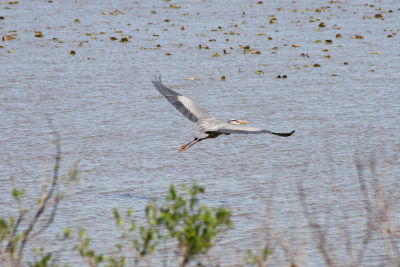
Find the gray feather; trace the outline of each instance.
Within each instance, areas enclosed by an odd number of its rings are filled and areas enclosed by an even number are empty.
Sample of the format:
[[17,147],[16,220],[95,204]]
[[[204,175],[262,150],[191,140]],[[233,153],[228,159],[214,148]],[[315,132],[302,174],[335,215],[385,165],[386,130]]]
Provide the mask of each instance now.
[[270,131],[260,129],[258,128],[241,125],[238,125],[226,123],[227,124],[225,124],[217,130],[217,132],[224,133],[229,133],[248,134],[254,134],[267,133]]
[[166,87],[162,83],[160,77],[159,77],[152,81],[154,85],[161,94],[180,112],[186,117],[190,120],[194,122],[198,122],[199,120],[211,118],[213,117],[205,110],[196,105],[192,100]]
[[222,126],[221,128],[217,130],[217,132],[224,133],[229,133],[248,134],[254,134],[267,133],[283,137],[287,137],[291,135],[295,132],[294,130],[288,133],[279,133],[261,129],[253,127],[251,127],[240,125],[236,125],[227,123],[227,124]]

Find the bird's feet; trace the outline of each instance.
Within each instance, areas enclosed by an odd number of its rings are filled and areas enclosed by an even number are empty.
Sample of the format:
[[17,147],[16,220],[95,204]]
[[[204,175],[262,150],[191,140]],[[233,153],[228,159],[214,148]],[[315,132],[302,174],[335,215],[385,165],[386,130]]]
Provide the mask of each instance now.
[[179,150],[179,152],[182,152],[188,149],[190,146],[186,145],[183,145]]
[[192,146],[203,139],[201,139],[195,138],[195,139],[188,143],[184,145],[180,148],[179,152],[182,152],[188,149],[188,148]]

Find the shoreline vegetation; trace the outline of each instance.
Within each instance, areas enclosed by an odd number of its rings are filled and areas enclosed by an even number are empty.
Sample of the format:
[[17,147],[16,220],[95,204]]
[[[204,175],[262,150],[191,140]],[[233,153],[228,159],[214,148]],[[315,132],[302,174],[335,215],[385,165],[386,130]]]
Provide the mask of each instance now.
[[[293,267],[314,265],[309,259],[319,258],[325,266],[368,266],[370,256],[379,257],[378,264],[388,266],[400,266],[400,220],[398,212],[399,188],[388,183],[391,170],[398,161],[397,155],[393,159],[385,159],[383,168],[378,167],[378,160],[373,158],[367,162],[356,160],[355,165],[358,180],[354,181],[357,185],[362,197],[356,204],[343,196],[344,205],[357,206],[363,216],[359,221],[364,223],[356,228],[360,231],[355,233],[350,221],[340,221],[336,229],[329,229],[326,224],[321,223],[319,218],[332,216],[328,209],[324,215],[312,205],[306,189],[300,181],[298,185],[299,202],[302,208],[298,213],[307,223],[307,235],[295,232],[288,234],[279,225],[271,211],[272,203],[267,203],[267,218],[268,230],[258,233],[265,236],[265,246],[248,251],[243,255],[238,255],[237,266],[277,266],[282,264]],[[114,244],[115,252],[94,250],[91,245],[94,240],[87,235],[85,229],[60,229],[61,235],[56,237],[54,242],[65,250],[63,244],[67,242],[74,244],[72,248],[74,254],[81,259],[83,266],[157,266],[159,262],[164,266],[225,266],[220,261],[218,255],[208,258],[208,251],[216,245],[217,236],[235,227],[232,221],[232,211],[223,207],[208,207],[200,203],[199,195],[205,192],[205,187],[194,184],[177,188],[171,184],[169,190],[164,197],[150,201],[145,208],[145,224],[139,224],[135,221],[132,210],[120,211],[116,209],[112,210],[119,233],[119,242]],[[50,178],[46,178],[36,203],[26,203],[25,189],[15,188],[11,189],[13,198],[18,204],[18,209],[13,214],[0,218],[0,266],[20,267],[25,266],[41,267],[52,266],[72,266],[61,261],[60,249],[52,251],[51,247],[36,241],[53,223],[58,211],[60,202],[65,200],[70,188],[77,183],[79,175],[78,160],[73,164],[66,176],[59,174],[62,157],[60,137],[49,122],[53,134],[55,149],[53,171]],[[333,231],[337,231],[343,244],[333,244],[327,235]],[[345,247],[345,252],[338,252],[337,246]],[[287,236],[297,235],[295,241]],[[107,222],[104,227],[109,227],[113,222]],[[339,188],[335,193],[342,197]],[[173,257],[167,262],[163,257]],[[369,255],[378,250],[377,255]],[[376,244],[382,245],[377,249]],[[169,254],[166,250],[174,252]]]

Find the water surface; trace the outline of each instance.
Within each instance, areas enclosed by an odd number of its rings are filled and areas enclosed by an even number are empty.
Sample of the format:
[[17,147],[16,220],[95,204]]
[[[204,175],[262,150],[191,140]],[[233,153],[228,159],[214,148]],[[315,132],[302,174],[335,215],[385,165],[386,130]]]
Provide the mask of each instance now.
[[[0,2],[1,15],[6,18],[0,21],[0,34],[6,35],[16,31],[17,39],[1,43],[0,102],[0,190],[1,216],[7,216],[12,208],[10,193],[13,183],[9,177],[16,177],[19,185],[25,187],[29,196],[37,195],[42,180],[51,170],[54,148],[46,117],[50,116],[62,139],[63,161],[62,170],[65,174],[74,160],[79,158],[80,180],[63,203],[49,235],[67,227],[85,227],[92,238],[95,246],[105,251],[115,229],[111,221],[111,208],[127,209],[131,208],[141,216],[144,207],[150,199],[164,195],[171,183],[176,185],[196,182],[207,189],[201,201],[210,206],[224,206],[232,210],[235,227],[224,234],[213,253],[223,255],[219,262],[225,266],[237,264],[246,250],[260,247],[265,244],[267,226],[279,226],[290,240],[305,240],[308,232],[299,202],[298,185],[300,181],[307,190],[307,202],[312,206],[320,221],[331,229],[328,236],[339,252],[345,254],[344,246],[337,234],[343,221],[352,222],[353,242],[357,245],[357,233],[363,228],[361,210],[349,204],[361,200],[354,161],[356,157],[367,159],[375,153],[381,163],[399,150],[400,78],[399,4],[395,1],[374,2],[374,6],[365,5],[364,1],[341,2],[299,1],[293,2],[267,1],[258,5],[256,1],[186,1],[173,3],[181,8],[170,8],[170,2],[160,1],[84,1],[68,2],[22,1],[16,5]],[[154,88],[150,80],[160,73],[165,85],[191,98],[218,118],[248,120],[254,126],[280,132],[297,130],[292,137],[230,135],[203,142],[180,154],[178,148],[192,139],[191,134],[197,127],[176,111]],[[314,256],[315,248],[310,245],[305,256],[306,266],[320,266],[322,259]],[[397,187],[398,161],[388,179],[388,185]],[[381,265],[385,260],[377,254],[367,261],[371,265]],[[278,265],[286,264],[278,251],[274,259]],[[369,246],[371,252],[382,246],[379,240]],[[248,46],[262,54],[247,53],[243,47]],[[267,220],[268,207],[274,216],[274,221]],[[42,31],[44,38],[34,37],[35,31]],[[121,37],[128,37],[129,42],[120,42]],[[278,75],[287,75],[287,79],[278,79]],[[375,18],[378,13],[385,19]]]

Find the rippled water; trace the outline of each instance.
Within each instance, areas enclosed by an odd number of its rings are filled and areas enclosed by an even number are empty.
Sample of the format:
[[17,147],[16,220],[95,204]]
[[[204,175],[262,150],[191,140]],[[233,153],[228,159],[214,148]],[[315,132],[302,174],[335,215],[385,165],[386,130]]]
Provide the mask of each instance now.
[[[194,1],[174,2],[179,8],[170,8],[171,2],[159,1],[53,1],[23,1],[12,6],[7,2],[0,2],[0,32],[2,36],[17,32],[17,40],[3,41],[0,50],[0,173],[1,217],[10,213],[12,177],[32,195],[39,191],[42,179],[51,170],[54,147],[45,114],[51,118],[62,139],[64,174],[75,159],[79,158],[80,180],[63,203],[50,233],[69,226],[86,228],[98,248],[105,249],[115,227],[104,222],[111,222],[111,208],[132,208],[141,214],[145,205],[151,198],[164,195],[170,185],[196,182],[205,186],[207,192],[201,199],[209,206],[223,205],[233,210],[235,226],[217,244],[224,244],[222,264],[231,265],[239,262],[246,249],[263,246],[266,226],[279,225],[287,236],[294,239],[307,231],[299,202],[298,183],[302,182],[307,191],[307,200],[321,216],[321,221],[331,227],[332,242],[344,253],[335,235],[335,224],[345,218],[354,223],[352,231],[359,229],[360,212],[348,203],[361,201],[354,161],[356,157],[366,158],[377,152],[379,163],[386,157],[390,157],[399,150],[400,78],[399,3],[395,1],[374,2],[370,6],[361,1],[342,2],[298,1],[293,2],[269,1],[259,4],[255,1]],[[202,142],[180,154],[178,148],[192,139],[191,134],[197,127],[175,110],[154,88],[151,81],[156,74],[161,74],[165,85],[191,98],[218,118],[248,120],[254,126],[276,131],[297,130],[292,137],[230,135]],[[313,256],[311,245],[305,257],[308,266],[320,266],[322,259]],[[262,54],[245,53],[243,47],[247,45]],[[371,258],[370,264],[382,264],[378,255]],[[399,176],[398,161],[390,177]],[[266,220],[268,207],[274,216],[274,221]],[[34,37],[35,31],[42,31],[44,38]],[[379,246],[377,242],[369,246],[372,252]],[[390,185],[399,186],[395,179],[387,181]],[[126,35],[131,42],[118,42]],[[375,14],[383,14],[383,19],[375,18]],[[287,75],[287,79],[278,79],[278,75]],[[275,16],[277,24],[269,23]],[[210,49],[199,49],[199,45],[206,46]]]

